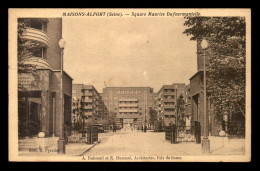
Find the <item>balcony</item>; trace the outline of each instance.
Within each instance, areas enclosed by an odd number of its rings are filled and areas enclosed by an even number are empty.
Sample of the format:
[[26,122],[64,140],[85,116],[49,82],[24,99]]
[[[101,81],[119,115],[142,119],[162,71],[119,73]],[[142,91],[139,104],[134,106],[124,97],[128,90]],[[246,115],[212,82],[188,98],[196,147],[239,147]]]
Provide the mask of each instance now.
[[29,65],[37,66],[36,67],[36,69],[52,69],[52,67],[48,61],[47,60],[40,57],[31,57],[24,59],[23,63]]
[[137,107],[139,105],[136,103],[134,104],[119,104],[119,107]]
[[140,118],[139,114],[119,114],[118,113],[117,118],[122,119],[120,118],[125,119],[129,119],[127,118],[131,119],[129,118],[133,119],[136,118]]
[[165,92],[162,94],[167,95],[175,95],[177,93],[173,92]]
[[119,101],[139,101],[136,99],[119,99]]
[[162,101],[167,102],[175,102],[175,99],[166,99],[166,98]]
[[92,112],[84,112],[85,116],[92,116]]
[[93,107],[91,106],[83,106],[83,109],[93,109]]
[[167,109],[174,109],[175,107],[175,105],[164,105],[164,108]]
[[91,103],[92,101],[92,99],[83,99],[82,102],[86,102]]
[[175,115],[175,111],[164,111],[163,114],[166,115]]
[[22,38],[33,41],[39,44],[40,46],[45,47],[49,47],[50,45],[50,38],[47,33],[41,30],[33,28],[27,27],[22,36]]
[[138,109],[119,109],[119,112],[128,112],[126,113],[133,112],[138,112]]
[[83,92],[83,96],[93,96],[93,93],[91,92]]

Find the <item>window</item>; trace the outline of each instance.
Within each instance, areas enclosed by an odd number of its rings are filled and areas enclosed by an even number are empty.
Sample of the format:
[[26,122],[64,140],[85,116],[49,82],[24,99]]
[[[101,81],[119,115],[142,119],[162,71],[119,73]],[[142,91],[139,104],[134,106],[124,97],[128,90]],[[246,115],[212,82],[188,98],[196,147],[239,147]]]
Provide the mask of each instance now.
[[36,57],[42,58],[46,59],[46,52],[47,52],[46,48],[42,47],[44,48],[40,48],[36,50],[33,52],[32,53],[33,56]]
[[42,23],[38,21],[32,20],[30,24],[30,27],[41,30],[43,29]]

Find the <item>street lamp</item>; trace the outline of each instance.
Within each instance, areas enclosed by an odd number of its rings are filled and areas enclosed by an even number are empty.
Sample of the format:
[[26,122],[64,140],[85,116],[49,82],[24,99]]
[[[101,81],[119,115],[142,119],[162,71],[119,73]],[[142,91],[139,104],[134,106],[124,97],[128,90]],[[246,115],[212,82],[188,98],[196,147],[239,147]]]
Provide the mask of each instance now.
[[204,67],[204,75],[203,73],[204,77],[203,81],[204,87],[203,85],[204,91],[203,89],[204,95],[204,101],[203,99],[204,105],[204,113],[203,111],[204,115],[203,119],[204,121],[204,133],[202,143],[202,153],[209,153],[210,151],[210,139],[209,141],[208,137],[207,126],[208,128],[207,121],[207,99],[206,95],[207,97],[206,88],[206,49],[208,48],[208,44],[207,40],[203,39],[201,42],[201,48],[203,49],[204,61],[203,63]]
[[66,43],[66,42],[63,38],[58,42],[61,52],[61,77],[60,81],[61,79],[60,86],[60,95],[61,107],[60,114],[61,112],[60,118],[61,116],[60,123],[61,129],[59,138],[58,143],[58,153],[61,154],[65,154],[65,148],[64,131],[63,125],[64,123],[64,112],[63,110],[64,106],[63,89],[63,55],[65,54],[63,54]]

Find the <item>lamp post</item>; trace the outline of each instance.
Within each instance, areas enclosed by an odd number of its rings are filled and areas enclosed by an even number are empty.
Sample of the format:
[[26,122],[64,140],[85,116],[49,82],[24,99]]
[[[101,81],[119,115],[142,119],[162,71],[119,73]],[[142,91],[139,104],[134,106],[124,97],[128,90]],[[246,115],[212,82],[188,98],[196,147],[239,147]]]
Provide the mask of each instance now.
[[63,127],[64,121],[64,112],[63,110],[64,106],[63,89],[63,54],[66,43],[66,42],[63,38],[59,40],[59,45],[61,52],[61,77],[60,82],[61,80],[60,85],[60,98],[61,104],[60,108],[61,106],[60,113],[60,123],[61,129],[59,138],[58,143],[58,153],[61,154],[65,154],[65,148],[64,131],[64,125]]
[[204,131],[203,135],[202,146],[202,153],[209,153],[210,151],[210,140],[208,138],[208,129],[207,112],[207,103],[206,82],[206,50],[208,46],[208,44],[207,40],[203,39],[201,42],[201,48],[202,48],[204,52],[203,53],[204,58],[203,61],[204,68],[204,72],[203,76],[204,76],[203,82],[204,86],[203,85],[204,91],[203,89],[204,95],[204,101],[203,99],[204,105],[203,104],[204,109],[204,113],[203,120],[204,126],[203,131]]

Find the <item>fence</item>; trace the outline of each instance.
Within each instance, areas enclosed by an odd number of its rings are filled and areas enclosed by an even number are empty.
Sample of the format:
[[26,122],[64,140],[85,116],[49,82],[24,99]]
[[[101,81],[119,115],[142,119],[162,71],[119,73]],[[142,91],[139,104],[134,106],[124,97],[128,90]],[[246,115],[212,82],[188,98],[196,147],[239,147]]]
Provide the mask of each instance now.
[[96,141],[98,141],[98,127],[96,126],[88,126],[87,129],[87,144],[92,144]]
[[177,143],[177,138],[176,140],[177,135],[176,137],[177,131],[175,130],[177,130],[175,125],[170,125],[172,126],[165,126],[165,140],[168,141],[173,144]]
[[192,142],[201,143],[201,132],[200,123],[198,122],[194,125],[196,126],[180,126],[176,127],[174,124],[169,126],[165,126],[165,140],[168,141],[173,144],[180,142]]
[[[98,141],[98,127],[96,126],[88,126],[86,129],[86,133],[72,132],[70,136],[68,136],[68,142],[71,143],[83,143],[92,144],[96,141]],[[87,133],[87,137],[86,135]]]
[[239,121],[232,121],[228,122],[228,131],[230,136],[235,137],[245,137],[245,122]]
[[180,126],[178,127],[177,136],[177,142],[196,142],[196,133],[195,126]]
[[76,132],[72,132],[70,136],[68,136],[68,142],[71,143],[86,143],[87,141],[86,137],[84,137],[84,134],[82,137],[82,133]]

